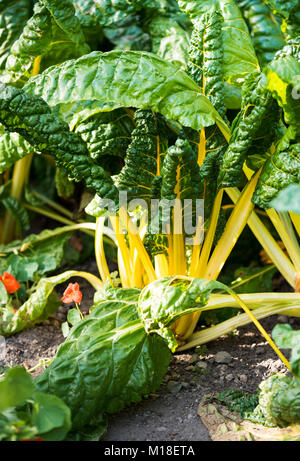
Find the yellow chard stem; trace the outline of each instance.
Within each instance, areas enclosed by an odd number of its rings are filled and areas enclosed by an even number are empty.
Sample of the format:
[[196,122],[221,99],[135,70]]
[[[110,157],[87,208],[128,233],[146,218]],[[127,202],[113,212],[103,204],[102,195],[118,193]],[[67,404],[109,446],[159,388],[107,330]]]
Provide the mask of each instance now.
[[[75,224],[74,221],[71,220],[52,211],[30,205],[26,203],[22,203],[22,206],[27,209],[48,217],[52,219],[67,225],[73,226],[74,225],[80,224],[80,228],[85,233],[93,237],[94,237],[94,231],[89,229],[95,229],[95,225],[86,227],[84,226],[84,222]],[[83,225],[82,227],[81,225],[82,223]]]
[[201,241],[203,229],[202,218],[203,217],[199,216],[195,236],[193,240],[192,254],[189,273],[189,276],[194,277],[197,272],[199,269],[198,265],[202,243]]
[[[64,273],[68,278],[75,277],[80,277],[86,279],[93,287],[96,291],[102,289],[103,287],[103,283],[99,278],[92,274],[84,271],[82,271],[71,270]],[[55,281],[56,276],[54,276],[53,279]],[[48,278],[49,281],[51,281],[51,278]]]
[[[272,261],[276,266],[288,283],[294,288],[295,284],[295,269],[289,259],[282,250],[277,243],[271,234],[254,211],[250,215],[248,220],[248,224],[251,230],[266,252]],[[229,188],[225,190],[234,203],[235,203],[239,200],[240,196],[240,191],[236,188]]]
[[127,210],[122,206],[119,211],[120,218],[122,222],[126,228],[128,233],[131,234],[131,238],[134,246],[136,249],[144,267],[147,274],[150,282],[151,282],[157,279],[153,265],[149,256],[138,233],[138,231],[135,225],[128,215]]
[[256,326],[266,340],[273,349],[278,356],[286,366],[291,371],[291,367],[289,363],[285,357],[278,348],[274,342],[253,314],[241,299],[234,292],[230,292],[231,296],[235,299]]
[[[200,331],[195,332],[189,339],[186,344],[178,348],[177,351],[183,351],[206,343],[214,340],[221,336],[229,333],[237,328],[250,323],[252,321],[246,313],[238,315],[218,324]],[[285,306],[280,307],[271,305],[272,306],[257,308],[255,311],[256,319],[259,319],[267,317],[271,315],[282,313],[284,315],[289,308]]]
[[[143,268],[141,260],[139,256],[139,254],[136,249],[134,249],[133,262],[133,275],[132,286],[134,287],[143,288]],[[142,242],[147,232],[147,224],[144,216],[140,225],[139,231],[139,235]],[[130,239],[130,245],[133,245],[132,239]]]
[[297,233],[300,238],[300,215],[293,212],[290,212],[290,216],[293,223],[297,232]]
[[131,287],[131,282],[129,278],[125,268],[124,259],[121,251],[119,247],[118,248],[118,257],[117,255],[118,260],[118,264],[119,274],[121,281],[122,287],[125,288]]
[[267,209],[267,213],[274,226],[280,237],[295,267],[296,272],[300,272],[300,260],[299,245],[295,243],[289,234],[285,225],[281,220],[277,212],[273,209]]
[[[130,258],[130,254],[120,222],[119,216],[110,216],[110,220],[118,243],[118,258],[121,280],[126,278],[126,286],[131,286],[130,280],[132,279],[132,263]],[[121,274],[121,267],[124,272],[123,277]]]
[[195,276],[198,277],[204,277],[207,270],[207,264],[211,250],[217,226],[223,195],[223,188],[217,194],[215,199],[211,218],[210,223],[207,234],[204,241],[198,265],[198,271]]
[[[205,270],[202,269],[200,273],[200,277],[215,281],[218,277],[221,270],[246,224],[249,216],[254,206],[251,200],[253,194],[259,177],[259,171],[251,180],[242,193],[228,220],[224,231],[216,246],[207,266],[205,263]],[[182,338],[187,339],[193,332],[196,326],[200,316],[200,312],[196,312],[190,316],[192,317],[189,325]],[[204,264],[209,254],[208,252],[205,256]],[[212,243],[211,238],[210,240],[209,253]],[[221,202],[220,202],[217,207],[220,208]],[[216,223],[214,225],[216,228]]]
[[[191,267],[191,271],[195,277],[203,277],[207,266],[207,261],[209,257],[211,250],[214,238],[221,206],[223,195],[223,189],[218,192],[218,193],[214,202],[209,228],[202,248],[201,254],[196,266]],[[175,329],[175,334],[181,339],[185,339],[190,336],[193,332],[195,328],[200,316],[200,311],[192,314],[185,316],[179,319]]]
[[111,280],[109,271],[104,250],[103,243],[103,233],[104,229],[105,217],[100,217],[96,219],[95,245],[95,253],[98,270],[103,282],[106,282],[107,279]]
[[[10,197],[11,197],[19,201],[21,200],[23,194],[24,186],[28,179],[33,154],[29,154],[16,162],[13,169],[12,184],[11,183]],[[7,210],[5,214],[3,229],[2,234],[2,239],[3,243],[7,243],[15,238],[15,220],[12,214]]]
[[244,190],[236,204],[226,224],[225,229],[215,248],[210,260],[206,271],[203,278],[213,279],[216,280],[220,272],[240,235],[247,223],[248,218],[254,207],[254,205],[251,200],[257,183],[260,172],[257,172],[250,181]]
[[177,167],[177,180],[174,192],[176,193],[175,205],[173,211],[173,269],[175,274],[180,275],[186,275],[187,268],[186,265],[185,246],[183,228],[183,213],[181,201],[180,196],[180,186],[179,188],[180,180],[180,167]]
[[155,262],[155,271],[158,279],[159,278],[166,277],[170,275],[168,262],[167,257],[165,254],[158,254],[157,256],[156,254],[154,258]]

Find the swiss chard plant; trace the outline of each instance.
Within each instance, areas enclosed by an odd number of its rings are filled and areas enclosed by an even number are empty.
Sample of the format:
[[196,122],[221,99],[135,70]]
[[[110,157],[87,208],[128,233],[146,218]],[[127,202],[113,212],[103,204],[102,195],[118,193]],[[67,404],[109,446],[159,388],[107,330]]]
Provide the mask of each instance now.
[[[160,277],[179,275],[213,280],[217,278],[247,220],[274,262],[294,287],[298,266],[298,250],[292,224],[286,212],[284,225],[274,210],[268,211],[290,254],[290,261],[255,214],[253,200],[265,208],[281,186],[298,181],[298,156],[282,153],[287,146],[297,152],[297,100],[287,106],[286,98],[290,96],[298,66],[297,43],[291,42],[261,71],[247,28],[240,11],[234,2],[195,2],[191,4],[181,1],[178,6],[190,17],[193,29],[185,72],[181,62],[169,61],[149,52],[116,50],[106,53],[96,51],[44,70],[40,75],[30,77],[22,89],[4,83],[1,88],[0,119],[6,130],[16,133],[34,146],[34,150],[55,157],[57,166],[67,172],[72,180],[84,181],[88,190],[96,192],[96,196],[86,210],[96,218],[96,257],[102,282],[111,280],[103,248],[106,218],[111,222],[115,242],[118,248],[119,271],[123,287],[142,287]],[[185,245],[185,233],[177,231],[174,216],[166,233],[152,232],[156,225],[134,210],[131,217],[119,199],[119,192],[126,192],[129,199],[142,199],[151,206],[151,200],[177,200],[180,214],[184,200],[202,198],[205,204],[205,220],[197,222],[192,246]],[[265,191],[266,177],[272,182],[274,158],[291,158],[284,181],[277,181],[278,188]],[[176,334],[183,342],[192,335],[199,318],[197,314],[177,321],[175,328]],[[225,226],[222,220],[222,200],[224,188],[237,203]],[[227,111],[236,107],[236,92],[242,87],[241,108],[230,127]],[[125,165],[113,176],[106,170],[108,159],[117,156]],[[249,179],[242,192],[238,188],[244,165]],[[102,205],[106,199],[114,203],[113,213]],[[266,122],[272,126],[265,137],[260,135]],[[237,56],[234,43],[240,38],[243,44]],[[120,222],[127,232],[127,236],[118,230]],[[283,83],[278,88],[272,83],[281,78]],[[202,229],[205,234],[204,242],[198,242]],[[72,35],[74,43],[83,43]],[[8,72],[3,80],[10,82]],[[269,149],[273,155],[268,161]],[[231,26],[234,19],[238,27]]]
[[[249,322],[253,322],[289,369],[290,365],[258,320],[278,312],[299,316],[300,296],[299,208],[292,201],[284,202],[285,195],[299,186],[299,100],[297,96],[299,69],[299,38],[296,5],[292,1],[289,12],[281,2],[259,2],[264,23],[269,26],[263,32],[272,38],[267,48],[259,24],[254,24],[252,12],[257,2],[212,1],[144,2],[135,1],[114,3],[70,1],[63,2],[41,0],[35,3],[33,13],[19,29],[17,41],[10,40],[10,52],[3,55],[0,91],[0,121],[3,132],[0,142],[8,148],[0,153],[2,180],[0,196],[4,207],[19,203],[33,154],[55,162],[57,186],[63,195],[72,195],[72,183],[81,182],[94,197],[85,208],[91,222],[74,223],[66,210],[41,194],[34,196],[63,214],[67,226],[2,247],[6,274],[10,270],[19,282],[34,282],[30,296],[15,309],[2,277],[0,284],[0,304],[13,307],[1,317],[0,333],[9,335],[43,320],[57,308],[51,301],[55,286],[75,276],[87,278],[96,290],[95,300],[88,316],[74,325],[49,366],[36,382],[39,391],[54,394],[62,399],[71,410],[73,430],[79,430],[94,418],[115,412],[157,389],[168,366],[171,352],[202,344]],[[217,280],[236,243],[247,224],[295,293],[237,293]],[[99,276],[71,270],[46,278],[41,249],[50,236],[62,240],[78,229],[93,233]],[[201,314],[229,307],[245,311],[211,327],[195,331]],[[110,273],[104,239],[116,247],[119,281]],[[1,228],[2,241],[7,242],[12,220],[4,215]],[[225,216],[225,193],[234,203],[230,216]],[[101,40],[108,40],[115,45],[111,51],[101,51]],[[52,270],[58,270],[62,254],[52,261]],[[274,225],[273,234],[267,229],[265,217]],[[276,237],[282,239],[286,252],[276,243]],[[203,214],[196,207],[200,199],[203,205]],[[26,204],[26,209],[37,210],[38,206]],[[256,212],[264,214],[264,222]],[[187,231],[185,221],[192,225]]]

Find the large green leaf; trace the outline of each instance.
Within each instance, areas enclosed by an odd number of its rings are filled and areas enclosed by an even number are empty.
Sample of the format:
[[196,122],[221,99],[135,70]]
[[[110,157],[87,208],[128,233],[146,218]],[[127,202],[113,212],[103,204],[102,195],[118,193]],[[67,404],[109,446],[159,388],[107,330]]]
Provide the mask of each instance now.
[[[148,335],[139,320],[131,320],[136,314],[137,289],[135,294],[129,292],[129,301],[126,301],[126,290],[117,289],[114,295],[110,295],[115,299],[99,301],[88,317],[81,322],[74,326],[65,342],[59,347],[56,357],[45,371],[36,381],[38,388],[43,392],[50,392],[61,397],[70,408],[72,413],[72,429],[79,429],[90,422],[93,417],[101,413],[114,413],[120,411],[124,406],[134,402],[139,402],[142,398],[158,388],[169,364],[170,353],[165,343],[156,335]],[[122,295],[119,301],[118,296],[122,290]]]
[[76,102],[97,101],[99,105],[99,112],[119,107],[134,107],[143,109],[150,108],[154,111],[162,113],[167,118],[177,120],[184,125],[189,126],[197,130],[217,122],[226,129],[223,121],[196,83],[183,71],[177,66],[164,60],[153,54],[145,52],[116,50],[106,53],[94,52],[75,60],[70,60],[57,67],[47,70],[43,74],[31,79],[24,89],[27,93],[41,96],[52,108],[64,104],[72,104]]
[[[298,135],[300,135],[300,103],[299,92],[300,58],[300,53],[298,50],[298,56],[278,55],[264,70],[267,82],[266,89],[270,91],[279,104],[283,109],[286,123],[294,126]],[[286,49],[292,52],[292,45]]]
[[54,271],[60,267],[63,261],[66,244],[70,237],[71,233],[67,233],[59,234],[45,229],[41,234],[28,236],[21,243],[13,242],[8,246],[0,246],[0,251],[3,256],[0,257],[0,273],[6,271],[10,273],[20,282],[34,281],[38,278]]
[[211,0],[207,1],[201,0],[178,0],[178,3],[182,10],[189,14],[192,21],[201,20],[203,14],[219,9],[223,15],[224,21],[222,29],[223,31],[224,55],[224,79],[235,86],[240,86],[248,73],[259,70],[259,66],[247,27],[239,9],[233,0]]

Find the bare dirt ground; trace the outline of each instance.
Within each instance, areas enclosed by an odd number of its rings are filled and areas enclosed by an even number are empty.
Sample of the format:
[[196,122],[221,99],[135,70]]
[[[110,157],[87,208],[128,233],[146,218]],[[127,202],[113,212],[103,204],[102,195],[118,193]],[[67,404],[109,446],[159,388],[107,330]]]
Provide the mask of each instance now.
[[[287,373],[286,368],[273,351],[254,325],[247,325],[228,335],[223,336],[207,344],[205,350],[193,350],[173,355],[168,372],[159,390],[140,403],[129,407],[118,414],[110,416],[108,431],[103,441],[211,441],[208,433],[197,413],[197,408],[203,396],[227,389],[238,389],[248,393],[255,393],[259,383],[271,374],[279,371]],[[66,320],[67,311],[71,306],[62,305],[53,317],[41,324],[6,339],[6,356],[4,361],[0,362],[0,366],[8,365],[13,366],[18,364],[30,368],[36,365],[41,358],[52,358],[63,339],[61,331],[61,323]],[[275,315],[261,322],[269,334],[277,323],[289,323],[296,329],[300,329],[300,318],[291,318]],[[88,284],[80,279],[80,285],[84,295],[81,310],[86,313],[92,303],[93,293]],[[59,293],[63,292],[66,286],[60,286]],[[289,358],[289,351],[282,352]],[[34,373],[42,372],[42,367]]]

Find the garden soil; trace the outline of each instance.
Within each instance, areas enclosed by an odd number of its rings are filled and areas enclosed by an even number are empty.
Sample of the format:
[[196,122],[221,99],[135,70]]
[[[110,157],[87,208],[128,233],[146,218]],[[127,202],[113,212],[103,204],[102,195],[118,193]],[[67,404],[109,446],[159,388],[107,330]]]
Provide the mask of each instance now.
[[[248,325],[208,343],[205,347],[194,349],[173,355],[168,371],[159,390],[138,404],[131,405],[118,414],[110,416],[107,434],[103,440],[108,441],[211,441],[210,437],[197,412],[198,407],[203,397],[226,389],[237,389],[249,393],[255,393],[260,382],[275,372],[290,374],[254,325]],[[37,365],[41,359],[50,358],[54,356],[59,345],[64,340],[61,330],[61,325],[66,319],[67,312],[71,305],[62,305],[54,316],[43,323],[6,339],[6,355],[0,366],[22,365],[28,369]],[[290,323],[294,329],[300,329],[300,319],[275,315],[261,322],[269,334],[277,323]],[[85,281],[73,278],[72,281],[79,281],[83,294],[82,311],[87,314],[95,293]],[[88,263],[80,270],[95,270],[94,263]],[[43,366],[32,373],[36,376],[43,371]],[[66,287],[62,285],[57,290],[60,296]],[[288,359],[289,351],[282,351]]]

